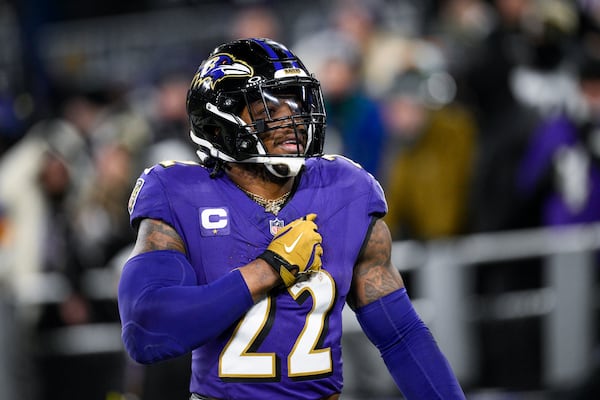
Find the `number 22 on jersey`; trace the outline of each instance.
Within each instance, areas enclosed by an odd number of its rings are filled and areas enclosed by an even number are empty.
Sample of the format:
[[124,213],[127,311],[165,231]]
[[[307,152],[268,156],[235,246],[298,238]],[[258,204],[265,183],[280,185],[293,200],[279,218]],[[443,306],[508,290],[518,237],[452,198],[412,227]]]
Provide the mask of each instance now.
[[[334,303],[335,297],[335,285],[331,276],[326,271],[322,270],[317,273],[312,274],[310,279],[292,286],[287,289],[296,302],[302,303],[307,295],[312,297],[313,307],[306,315],[303,327],[287,357],[288,372],[289,378],[311,377],[330,373],[332,369],[331,348],[317,348],[319,340],[324,334],[326,318]],[[242,380],[253,379],[274,380],[278,378],[280,373],[275,353],[257,353],[252,350],[268,334],[270,318],[274,318],[274,299],[268,297],[253,306],[238,324],[230,340],[222,351],[219,364],[219,377],[226,379]]]

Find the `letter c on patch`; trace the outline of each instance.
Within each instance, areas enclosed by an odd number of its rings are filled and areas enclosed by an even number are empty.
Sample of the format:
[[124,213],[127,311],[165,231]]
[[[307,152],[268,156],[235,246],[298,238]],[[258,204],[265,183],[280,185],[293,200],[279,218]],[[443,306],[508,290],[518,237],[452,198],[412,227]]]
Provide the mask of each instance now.
[[227,208],[223,207],[218,208],[205,208],[200,210],[200,221],[202,229],[202,236],[211,236],[229,234],[229,216]]
[[201,213],[201,220],[203,228],[208,229],[221,229],[227,226],[228,223],[227,212],[224,208],[210,208],[204,209]]

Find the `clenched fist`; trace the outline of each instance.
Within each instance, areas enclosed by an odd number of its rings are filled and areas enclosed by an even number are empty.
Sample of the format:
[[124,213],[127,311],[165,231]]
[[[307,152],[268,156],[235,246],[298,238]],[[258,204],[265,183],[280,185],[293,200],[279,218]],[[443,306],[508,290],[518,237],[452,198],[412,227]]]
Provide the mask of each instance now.
[[322,242],[322,237],[317,231],[317,226],[314,221],[317,214],[309,214],[304,217],[295,220],[282,228],[273,239],[265,252],[258,256],[271,265],[280,275],[286,287],[292,286],[301,275],[307,274],[313,271],[317,271],[322,267],[321,258],[323,251],[321,244]]

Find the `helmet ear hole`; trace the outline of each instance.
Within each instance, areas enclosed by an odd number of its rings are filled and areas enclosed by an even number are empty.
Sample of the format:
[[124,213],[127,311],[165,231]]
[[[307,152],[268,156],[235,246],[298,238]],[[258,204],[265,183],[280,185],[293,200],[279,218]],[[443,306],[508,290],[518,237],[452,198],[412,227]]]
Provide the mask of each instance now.
[[244,107],[244,103],[241,99],[237,99],[231,96],[220,95],[217,100],[217,106],[220,110],[238,115]]
[[257,141],[255,135],[246,134],[248,135],[241,135],[237,137],[236,142],[236,147],[240,154],[248,154],[250,155],[256,152]]

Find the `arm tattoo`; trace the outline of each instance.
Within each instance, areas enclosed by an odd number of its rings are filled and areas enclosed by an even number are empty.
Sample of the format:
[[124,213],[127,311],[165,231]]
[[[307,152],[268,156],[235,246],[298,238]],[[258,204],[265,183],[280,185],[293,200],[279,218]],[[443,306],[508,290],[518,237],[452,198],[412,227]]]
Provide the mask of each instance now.
[[185,247],[181,238],[175,230],[167,224],[161,221],[149,219],[144,219],[139,226],[138,236],[134,250],[134,254],[138,254],[155,250],[175,250],[186,254]]
[[353,299],[355,307],[359,307],[372,302],[398,289],[403,287],[403,282],[398,270],[391,264],[391,238],[389,230],[383,221],[378,220],[374,225],[363,253],[354,269],[353,288]]

